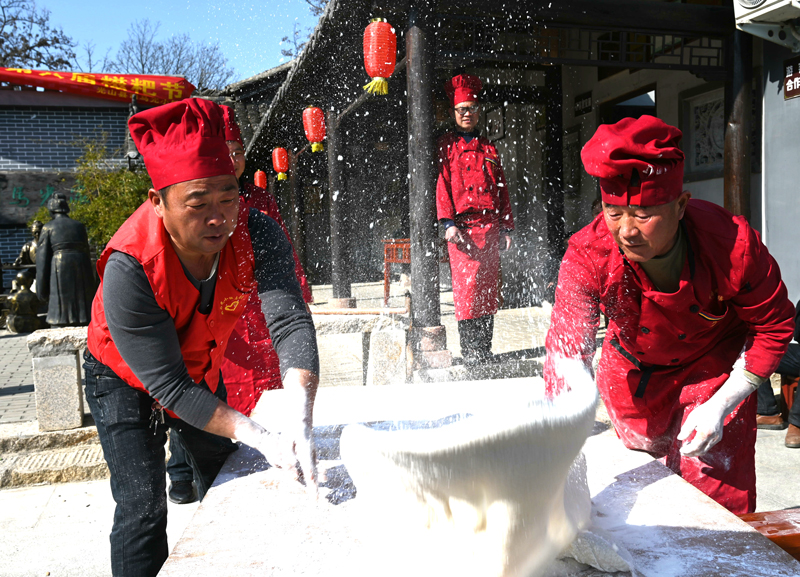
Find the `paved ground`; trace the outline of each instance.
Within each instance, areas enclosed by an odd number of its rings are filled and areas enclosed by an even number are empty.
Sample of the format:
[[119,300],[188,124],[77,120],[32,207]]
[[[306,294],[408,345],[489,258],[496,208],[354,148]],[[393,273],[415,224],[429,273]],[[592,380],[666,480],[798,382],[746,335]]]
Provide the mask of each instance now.
[[26,344],[26,335],[17,335],[4,331],[0,331],[0,423],[14,423],[33,420],[36,418],[34,391],[31,359]]
[[[107,480],[0,490],[0,532],[3,536],[0,551],[0,577],[97,577],[109,575],[108,540],[114,506]],[[800,450],[788,450],[783,445],[784,431],[759,431],[757,446],[758,510],[771,510],[800,507],[800,485],[795,480],[800,464]],[[30,361],[24,337],[0,332],[0,424],[36,419]],[[500,312],[496,318],[494,348],[495,354],[541,346],[549,315],[547,309],[531,308]],[[361,337],[357,334],[320,337],[323,386],[361,386]],[[174,545],[198,505],[170,505],[169,543]],[[442,320],[447,329],[448,348],[459,357],[458,340],[451,293],[443,293]],[[353,287],[360,307],[378,307],[381,303],[381,286],[374,284]],[[402,306],[402,288],[393,284],[391,306]],[[315,290],[319,306],[325,306],[326,290]]]

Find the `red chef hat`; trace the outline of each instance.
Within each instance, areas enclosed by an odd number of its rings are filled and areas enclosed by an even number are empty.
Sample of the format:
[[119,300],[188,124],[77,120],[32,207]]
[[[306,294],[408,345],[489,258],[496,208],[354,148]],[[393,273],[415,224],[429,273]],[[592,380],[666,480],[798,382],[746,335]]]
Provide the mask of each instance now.
[[684,153],[678,148],[683,132],[655,117],[644,115],[637,119],[625,118],[613,125],[601,125],[582,149],[581,156],[585,169],[589,174],[598,177],[603,201],[608,204],[621,205],[651,206],[669,203],[680,196],[683,186]]
[[241,136],[241,132],[238,123],[236,122],[234,109],[225,105],[219,105],[222,110],[225,124],[225,137],[226,141],[236,141],[243,146],[243,142]]
[[224,175],[234,175],[234,169],[225,140],[223,112],[218,104],[203,99],[190,98],[155,107],[136,114],[130,118],[128,122],[131,134],[137,149],[142,155],[155,189],[160,190],[170,185],[196,179]]
[[452,106],[454,107],[463,102],[472,101],[479,101],[478,95],[482,88],[482,84],[479,78],[475,76],[466,74],[462,74],[454,77],[445,84],[445,89]]

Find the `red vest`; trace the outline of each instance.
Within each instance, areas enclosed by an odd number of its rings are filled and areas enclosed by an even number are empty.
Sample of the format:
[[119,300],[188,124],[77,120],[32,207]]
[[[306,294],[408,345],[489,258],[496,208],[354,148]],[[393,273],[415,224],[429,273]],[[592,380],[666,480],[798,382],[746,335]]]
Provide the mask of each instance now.
[[101,284],[93,303],[91,324],[88,329],[88,350],[102,363],[109,367],[123,380],[139,390],[148,392],[120,355],[111,337],[104,313],[102,280],[107,259],[116,250],[132,256],[141,264],[153,290],[158,305],[167,311],[174,320],[184,361],[192,379],[199,384],[203,379],[211,390],[215,391],[219,381],[220,369],[231,332],[244,310],[250,295],[257,287],[254,275],[254,256],[248,228],[248,207],[241,203],[235,232],[220,254],[212,311],[207,316],[197,312],[200,294],[187,277],[165,229],[149,202],[145,202],[120,228],[105,248],[97,264]]

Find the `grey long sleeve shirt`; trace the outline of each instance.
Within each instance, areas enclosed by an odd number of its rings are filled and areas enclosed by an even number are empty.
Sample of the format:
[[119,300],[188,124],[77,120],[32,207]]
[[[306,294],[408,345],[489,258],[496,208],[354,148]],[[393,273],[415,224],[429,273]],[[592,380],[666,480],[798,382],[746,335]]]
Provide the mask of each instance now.
[[[201,429],[206,426],[217,406],[217,400],[204,382],[195,383],[189,374],[182,356],[177,332],[172,318],[158,304],[143,268],[132,256],[116,251],[108,259],[103,278],[103,297],[106,317],[112,338],[121,356],[151,395],[186,422]],[[279,225],[273,220],[255,209],[250,209],[248,225],[255,257],[255,276],[266,322],[284,374],[290,368],[307,369],[319,375],[319,363],[315,332],[311,316],[307,311],[295,273],[295,266],[291,247]],[[186,272],[187,276],[202,294],[198,310],[206,313],[213,298],[216,275],[205,281],[197,281]]]

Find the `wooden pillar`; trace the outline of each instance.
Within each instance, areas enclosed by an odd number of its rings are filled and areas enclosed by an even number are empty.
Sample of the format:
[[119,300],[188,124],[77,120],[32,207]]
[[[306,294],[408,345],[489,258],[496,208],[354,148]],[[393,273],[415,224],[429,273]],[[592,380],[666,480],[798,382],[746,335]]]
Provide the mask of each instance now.
[[545,193],[547,216],[547,236],[551,257],[555,263],[559,263],[563,255],[563,241],[565,237],[564,210],[563,157],[562,69],[561,65],[554,65],[547,68],[545,72],[546,110],[546,134],[545,138],[546,168]]
[[434,47],[434,32],[429,19],[434,7],[426,0],[417,0],[411,5],[406,36],[408,129],[410,186],[409,195],[411,252],[412,318],[412,331],[410,336],[415,366],[419,368],[445,367],[451,365],[451,355],[446,349],[446,334],[441,322],[439,286],[438,231],[435,197],[436,171],[436,149],[434,139],[435,120],[434,115],[433,90],[434,71],[432,62]]
[[305,147],[296,153],[288,152],[289,162],[288,182],[289,190],[289,209],[291,212],[288,225],[294,248],[303,267],[306,267],[305,250],[305,233],[303,220],[304,212],[302,200],[302,195],[299,191],[299,180],[297,176],[298,160],[299,156],[305,151]]
[[331,301],[331,305],[338,308],[355,308],[357,302],[351,295],[349,256],[347,245],[348,230],[347,223],[347,196],[345,192],[343,168],[343,152],[342,133],[337,114],[330,110],[326,116],[327,137],[326,142],[328,165],[329,195],[330,201],[330,235],[332,283],[333,297]]
[[739,30],[735,30],[726,44],[730,71],[725,86],[725,118],[724,157],[724,207],[735,215],[741,215],[750,220],[751,155],[750,150],[752,87],[752,36]]

